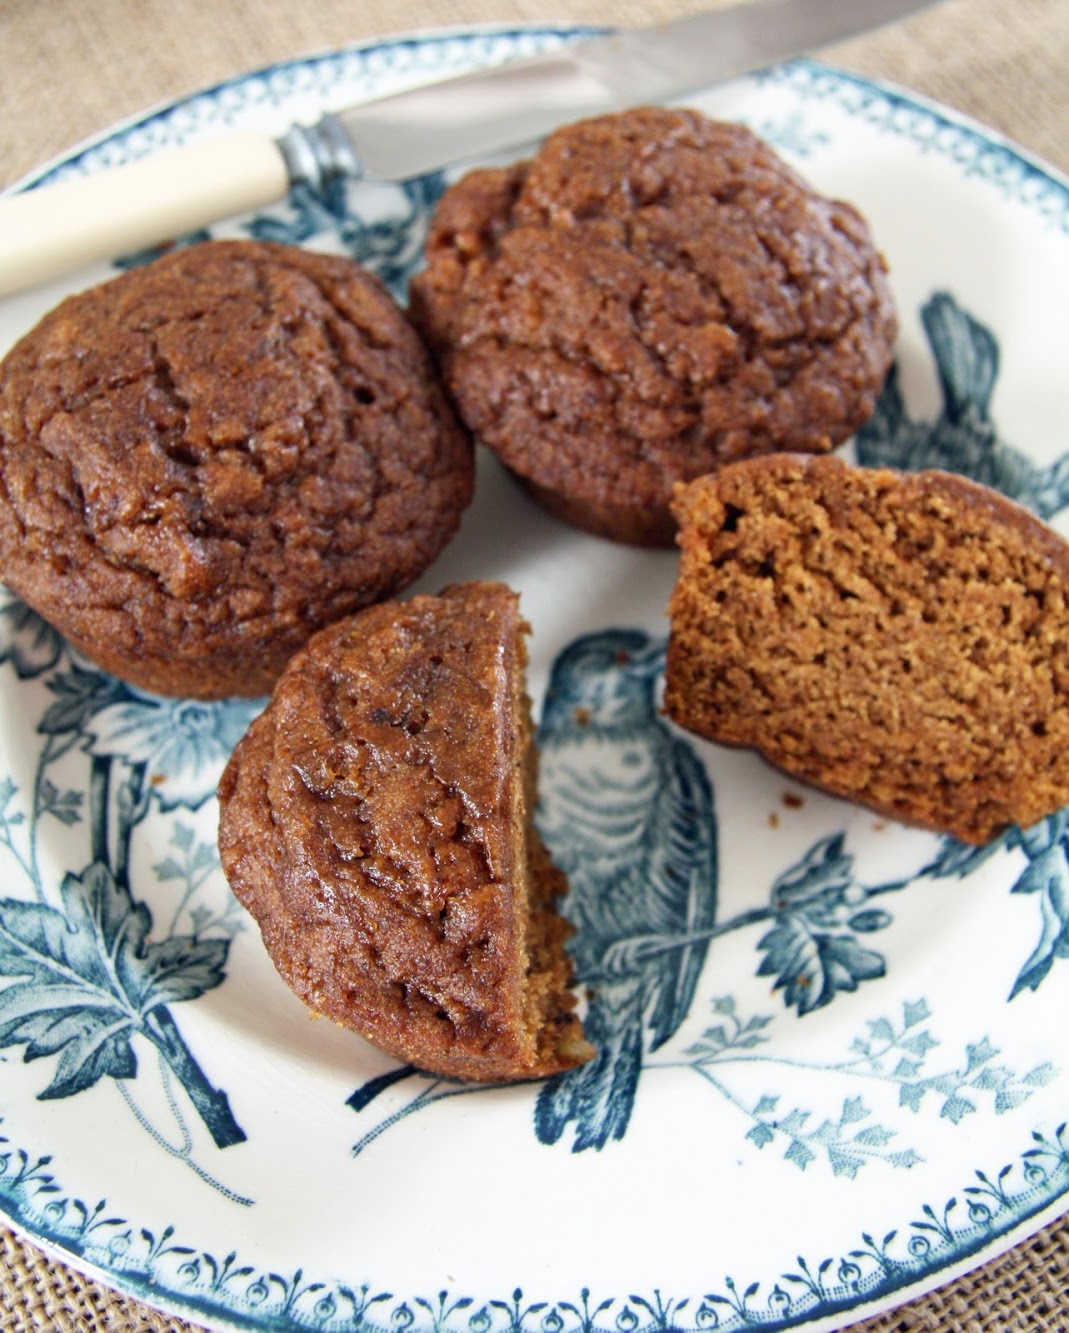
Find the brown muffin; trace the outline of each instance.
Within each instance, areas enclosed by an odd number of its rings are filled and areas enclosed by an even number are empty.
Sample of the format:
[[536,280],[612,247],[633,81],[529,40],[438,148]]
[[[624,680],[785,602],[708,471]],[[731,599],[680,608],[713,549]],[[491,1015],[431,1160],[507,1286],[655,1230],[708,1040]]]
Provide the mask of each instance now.
[[402,603],[378,604],[319,633],[283,672],[269,706],[240,742],[221,780],[219,843],[223,866],[236,895],[258,921],[267,949],[282,977],[305,1003],[400,1059],[447,1076],[484,1081],[514,1080],[553,1074],[590,1057],[568,988],[572,969],[562,946],[570,930],[554,905],[566,886],[530,824],[534,804],[535,760],[524,680],[525,644],[516,595],[499,583],[472,583]]
[[203,698],[264,693],[291,654],[320,626],[403,588],[431,561],[454,532],[474,487],[471,443],[452,413],[418,337],[380,282],[350,260],[267,243],[233,241],[188,247],[63,302],[17,344],[0,366],[0,578],[98,664],[144,689]]
[[1013,822],[1025,827],[1069,802],[1069,545],[1020,506],[969,480],[936,470],[909,474],[853,467],[836,458],[777,456],[738,464],[680,489],[676,501],[682,557],[671,605],[665,707],[675,722],[717,742],[754,747],[790,774],[878,811],[979,845]]
[[468,426],[557,516],[600,535],[642,544],[671,544],[675,528],[668,507],[672,486],[739,458],[780,450],[824,452],[845,439],[870,416],[890,362],[896,322],[884,264],[860,215],[850,206],[817,196],[767,145],[742,126],[711,121],[695,111],[648,107],[577,123],[552,135],[532,161],[513,168],[476,171],[457,182],[442,198],[429,234],[426,268],[410,284],[411,313],[440,358],[449,388]]

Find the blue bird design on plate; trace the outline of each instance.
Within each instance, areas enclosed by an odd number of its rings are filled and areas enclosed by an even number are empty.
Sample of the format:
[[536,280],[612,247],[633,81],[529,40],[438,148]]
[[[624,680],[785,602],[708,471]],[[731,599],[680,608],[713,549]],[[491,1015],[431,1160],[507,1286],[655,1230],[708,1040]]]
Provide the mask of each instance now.
[[959,473],[1002,492],[1047,520],[1069,504],[1069,452],[1044,467],[1001,439],[989,410],[999,370],[999,346],[994,334],[945,292],[935,292],[921,309],[921,319],[936,365],[943,401],[942,413],[930,422],[909,417],[901,390],[898,366],[892,367],[874,415],[856,434],[857,461],[866,466],[883,466],[911,470],[939,468]]
[[712,790],[696,753],[657,716],[655,686],[664,662],[664,644],[641,631],[613,629],[580,638],[559,656],[553,668],[539,733],[543,795],[537,817],[539,831],[572,885],[563,909],[578,929],[573,945],[577,976],[592,992],[584,1027],[598,1054],[587,1064],[549,1080],[540,1091],[535,1112],[535,1129],[542,1142],[555,1143],[574,1126],[573,1152],[601,1146],[626,1134],[646,1047],[652,1051],[669,1041],[688,1012],[704,961],[717,908],[717,839]]

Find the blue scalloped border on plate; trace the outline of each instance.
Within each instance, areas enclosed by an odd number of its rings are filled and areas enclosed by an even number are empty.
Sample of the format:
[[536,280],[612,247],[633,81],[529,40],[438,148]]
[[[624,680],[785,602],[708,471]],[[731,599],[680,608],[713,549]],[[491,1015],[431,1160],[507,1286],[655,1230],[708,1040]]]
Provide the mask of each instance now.
[[831,99],[845,111],[884,134],[904,138],[921,151],[948,159],[965,176],[987,181],[1006,199],[1014,201],[1049,220],[1056,227],[1069,234],[1069,181],[993,132],[922,98],[802,58],[777,67],[760,76],[771,82],[786,82],[815,100]]
[[[377,82],[383,73],[419,71],[433,78],[507,54],[532,53],[607,30],[601,27],[495,28],[355,44],[339,51],[279,62],[253,73],[221,82],[99,136],[32,174],[19,188],[30,188],[64,174],[86,172],[184,142],[206,116],[214,124],[233,118],[252,104],[274,106],[292,95],[304,73],[325,107],[332,91],[365,77]],[[965,175],[985,179],[1004,195],[1049,218],[1054,225],[1069,233],[1069,181],[991,130],[922,97],[803,57],[761,71],[757,77],[772,82],[785,82],[816,99],[828,99],[884,133],[905,138],[915,146],[950,160]],[[420,51],[434,45],[457,50],[441,69],[411,59]]]
[[741,1333],[742,1329],[786,1330],[885,1300],[926,1278],[960,1266],[1001,1237],[1039,1217],[1069,1192],[1069,1137],[1064,1123],[1048,1134],[1037,1130],[1016,1163],[981,1172],[943,1204],[921,1206],[921,1215],[882,1235],[859,1234],[856,1247],[838,1256],[799,1256],[796,1272],[778,1274],[773,1283],[728,1278],[700,1294],[678,1296],[662,1291],[606,1297],[588,1288],[549,1301],[516,1287],[495,1297],[443,1290],[400,1298],[369,1283],[325,1278],[296,1269],[291,1274],[264,1271],[244,1262],[237,1249],[222,1257],[199,1250],[168,1225],[153,1233],[143,1225],[109,1214],[105,1199],[93,1206],[66,1195],[48,1169],[49,1156],[35,1158],[0,1136],[0,1195],[9,1218],[28,1235],[60,1249],[129,1294],[194,1318],[220,1320],[244,1329],[289,1330],[293,1333],[632,1333]]
[[[224,126],[251,110],[281,106],[299,92],[313,96],[323,110],[334,105],[339,92],[352,101],[355,88],[373,96],[384,78],[415,74],[430,81],[501,59],[535,53],[606,31],[602,26],[488,27],[474,31],[465,30],[353,44],[336,51],[282,61],[238,77],[228,79],[135,118],[92,139],[29,175],[17,188],[30,188],[70,174],[83,174],[185,143],[196,135],[204,123]],[[419,56],[433,48],[439,57],[433,62]]]

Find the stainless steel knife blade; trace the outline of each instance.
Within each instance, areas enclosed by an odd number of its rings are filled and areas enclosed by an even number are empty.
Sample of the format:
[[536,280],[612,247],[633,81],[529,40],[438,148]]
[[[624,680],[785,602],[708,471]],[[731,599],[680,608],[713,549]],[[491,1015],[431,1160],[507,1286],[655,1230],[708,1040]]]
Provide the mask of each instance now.
[[299,181],[318,189],[337,174],[399,180],[533,142],[556,127],[582,117],[644,103],[677,99],[743,72],[893,22],[933,4],[937,0],[748,0],[657,26],[612,32],[566,44],[554,50],[378,98],[326,115],[313,126],[294,126],[278,139],[250,132],[207,140],[88,176],[0,196],[0,296],[36,285],[95,261],[133,251],[240,213],[271,205]]
[[609,33],[570,44],[554,51],[388,96],[338,112],[336,117],[354,156],[342,169],[386,180],[408,179],[451,164],[537,140],[552,129],[582,117],[642,103],[676,99],[745,72],[899,20],[930,5],[935,0],[750,0],[669,23]]

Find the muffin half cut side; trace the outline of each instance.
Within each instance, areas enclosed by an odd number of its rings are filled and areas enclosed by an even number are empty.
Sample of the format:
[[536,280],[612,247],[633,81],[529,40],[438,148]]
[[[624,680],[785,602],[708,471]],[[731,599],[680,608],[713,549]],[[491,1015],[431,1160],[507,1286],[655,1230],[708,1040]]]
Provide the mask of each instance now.
[[1030,825],[1069,802],[1069,544],[1021,507],[986,487],[946,472],[899,473],[851,466],[840,459],[782,455],[740,463],[679,490],[676,500],[682,557],[671,604],[665,706],[674,721],[716,742],[755,748],[791,775],[887,815],[979,845],[1010,824]]

